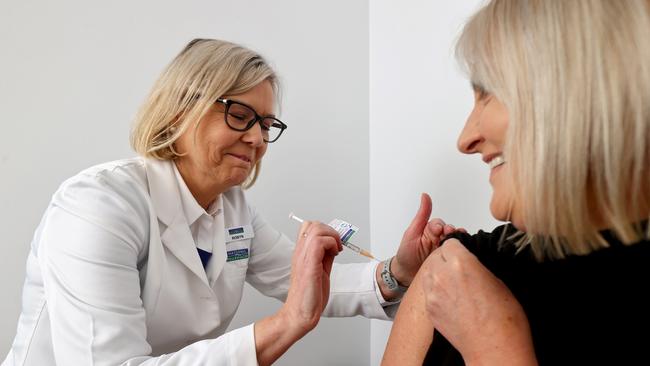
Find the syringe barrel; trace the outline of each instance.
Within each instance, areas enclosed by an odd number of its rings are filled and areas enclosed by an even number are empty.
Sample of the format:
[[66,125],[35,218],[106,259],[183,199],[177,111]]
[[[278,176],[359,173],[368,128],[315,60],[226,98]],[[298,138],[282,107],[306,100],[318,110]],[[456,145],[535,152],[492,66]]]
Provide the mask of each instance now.
[[347,242],[343,242],[341,243],[350,249],[358,253],[362,252],[361,251],[361,248],[351,243]]

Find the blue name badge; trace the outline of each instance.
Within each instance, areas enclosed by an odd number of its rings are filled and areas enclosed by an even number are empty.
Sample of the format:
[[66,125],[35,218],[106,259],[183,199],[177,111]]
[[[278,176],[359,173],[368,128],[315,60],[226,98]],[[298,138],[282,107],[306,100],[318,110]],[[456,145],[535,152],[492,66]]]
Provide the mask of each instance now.
[[248,247],[243,249],[238,249],[227,251],[227,262],[229,262],[248,258],[249,256],[249,251]]
[[226,229],[226,235],[225,235],[227,243],[235,241],[249,239],[254,237],[254,233],[251,225],[244,225],[242,226],[232,227]]

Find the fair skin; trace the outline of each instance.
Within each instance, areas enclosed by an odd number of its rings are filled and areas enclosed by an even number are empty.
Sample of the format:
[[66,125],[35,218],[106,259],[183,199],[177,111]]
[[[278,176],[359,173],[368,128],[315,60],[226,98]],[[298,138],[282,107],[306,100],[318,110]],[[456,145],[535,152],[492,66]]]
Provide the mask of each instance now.
[[[505,285],[488,270],[458,240],[452,239],[427,258],[414,280],[412,287],[405,296],[394,323],[383,360],[381,365],[421,365],[432,340],[434,329],[438,329],[461,354],[467,365],[499,364],[518,365],[536,365],[536,361],[528,321],[520,305]],[[517,227],[522,227],[520,208],[512,195],[513,190],[506,178],[507,160],[502,156],[508,124],[508,114],[504,105],[494,97],[476,90],[474,107],[458,140],[458,149],[465,154],[480,154],[491,170],[489,179],[493,192],[490,208],[494,217],[501,220],[511,218]]]
[[[491,213],[494,218],[501,221],[511,221],[519,228],[523,230],[523,223],[521,219],[521,211],[513,197],[514,190],[507,176],[508,163],[507,158],[502,155],[505,143],[509,116],[505,105],[491,95],[481,90],[481,87],[475,87],[474,96],[474,106],[459,137],[457,144],[459,151],[465,154],[480,154],[482,159],[490,169],[489,181],[493,191],[490,204]],[[501,158],[505,159],[503,165],[496,162]],[[497,166],[492,167],[490,163]]]
[[[292,270],[287,300],[277,313],[256,322],[254,327],[257,356],[259,365],[269,365],[279,358],[290,346],[314,328],[317,324],[329,298],[329,278],[334,258],[342,249],[338,233],[330,227],[321,223],[305,221],[301,227],[292,259]],[[251,173],[255,164],[261,160],[267,150],[267,144],[263,140],[261,127],[258,123],[246,132],[231,130],[223,120],[224,106],[217,104],[202,118],[197,128],[190,128],[174,143],[175,150],[184,155],[174,160],[186,184],[199,204],[206,209],[225,191],[244,182]],[[400,284],[408,286],[424,261],[444,237],[457,229],[439,219],[429,220],[432,209],[431,198],[423,193],[419,211],[402,237],[402,242],[390,267]],[[273,116],[275,97],[271,83],[265,80],[245,93],[222,97],[243,103],[251,107],[261,116]],[[399,294],[389,290],[380,277],[381,269],[378,265],[376,280],[385,299],[389,300],[396,299]]]
[[[257,124],[247,131],[241,132],[230,129],[224,121],[224,106],[216,103],[201,120],[197,129],[189,128],[175,143],[175,149],[185,155],[174,159],[178,169],[189,189],[202,207],[207,208],[219,195],[232,187],[242,184],[251,173],[256,163],[261,160],[267,149],[267,144],[263,140],[261,126]],[[273,115],[275,94],[269,81],[264,81],[244,94],[223,97],[242,102],[252,107],[262,116]]]

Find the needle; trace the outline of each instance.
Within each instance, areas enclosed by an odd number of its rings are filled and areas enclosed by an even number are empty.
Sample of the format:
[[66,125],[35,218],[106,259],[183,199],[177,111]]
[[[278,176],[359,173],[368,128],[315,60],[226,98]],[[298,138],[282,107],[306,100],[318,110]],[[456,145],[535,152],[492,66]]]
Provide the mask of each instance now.
[[[349,242],[342,242],[343,245],[357,253],[364,256],[374,260],[379,262],[379,260],[374,257],[371,253]],[[298,222],[302,223],[305,221],[304,220],[298,217],[292,212],[289,214],[289,218],[290,218]]]

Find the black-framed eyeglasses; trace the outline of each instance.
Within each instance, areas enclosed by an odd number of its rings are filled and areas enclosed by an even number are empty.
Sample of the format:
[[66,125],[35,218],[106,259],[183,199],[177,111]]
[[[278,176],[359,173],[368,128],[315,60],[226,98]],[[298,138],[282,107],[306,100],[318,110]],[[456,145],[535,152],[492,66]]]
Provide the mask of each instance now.
[[251,107],[243,103],[233,100],[220,98],[215,101],[225,105],[224,118],[227,125],[232,129],[238,131],[246,131],[253,127],[256,123],[260,123],[263,139],[266,143],[272,143],[276,141],[287,127],[287,125],[275,117],[269,116],[261,116]]

